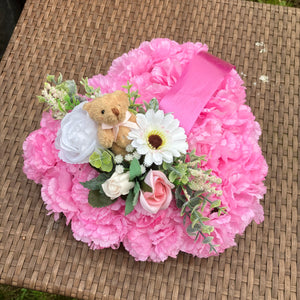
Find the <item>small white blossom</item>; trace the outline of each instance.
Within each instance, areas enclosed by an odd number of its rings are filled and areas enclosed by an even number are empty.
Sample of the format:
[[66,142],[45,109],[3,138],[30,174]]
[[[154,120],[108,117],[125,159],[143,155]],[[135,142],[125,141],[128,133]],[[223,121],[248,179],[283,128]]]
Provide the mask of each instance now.
[[222,183],[222,179],[221,178],[217,178],[215,182],[215,183],[220,184]]
[[134,151],[134,147],[130,144],[126,146],[126,151],[129,152],[133,152]]
[[134,157],[133,156],[132,154],[126,154],[125,156],[125,160],[128,161],[132,161]]
[[222,197],[223,192],[221,190],[217,190],[216,192],[216,196],[220,197],[221,195]]
[[115,172],[119,174],[122,174],[124,171],[124,167],[121,165],[116,165]]
[[119,154],[115,156],[114,159],[115,163],[118,164],[122,163],[123,161],[123,156],[120,154]]
[[141,157],[141,156],[138,152],[134,152],[133,155],[133,157],[137,159],[138,161]]
[[143,165],[141,165],[141,172],[143,175],[146,171],[146,167]]

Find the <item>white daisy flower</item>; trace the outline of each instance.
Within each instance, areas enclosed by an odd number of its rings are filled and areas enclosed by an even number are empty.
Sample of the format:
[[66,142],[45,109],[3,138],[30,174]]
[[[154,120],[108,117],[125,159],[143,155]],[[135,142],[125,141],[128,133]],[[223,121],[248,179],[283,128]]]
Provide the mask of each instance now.
[[132,129],[129,133],[128,138],[132,140],[132,145],[140,155],[145,155],[144,163],[147,167],[153,165],[151,164],[161,165],[163,161],[169,163],[173,163],[173,157],[178,157],[182,154],[185,154],[188,148],[188,145],[186,141],[186,136],[183,128],[179,127],[179,121],[171,114],[164,115],[162,110],[155,111],[151,109],[146,112],[146,114],[136,114],[136,121],[139,127],[138,129]]
[[123,156],[120,154],[119,154],[115,156],[114,159],[115,163],[118,164],[122,163],[123,161]]

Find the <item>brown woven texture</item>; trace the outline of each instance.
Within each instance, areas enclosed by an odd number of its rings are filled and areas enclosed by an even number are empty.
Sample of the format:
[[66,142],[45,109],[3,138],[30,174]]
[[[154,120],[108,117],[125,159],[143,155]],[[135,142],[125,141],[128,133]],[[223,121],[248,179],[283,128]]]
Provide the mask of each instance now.
[[[129,1],[69,1],[54,0],[42,1],[28,0],[0,65],[1,126],[0,131],[1,145],[0,150],[1,194],[0,205],[0,282],[8,284],[86,299],[293,299],[300,298],[297,268],[299,256],[299,241],[297,223],[299,212],[299,67],[300,45],[300,10],[240,1],[225,0]],[[260,144],[269,166],[269,173],[266,181],[267,193],[262,202],[265,213],[265,221],[260,225],[252,223],[241,237],[237,237],[237,246],[227,250],[218,257],[199,259],[181,252],[176,259],[168,259],[165,263],[137,262],[122,248],[93,251],[73,238],[70,226],[65,226],[65,218],[55,223],[53,217],[48,215],[40,195],[40,186],[28,180],[22,172],[22,144],[28,134],[39,127],[43,106],[39,105],[35,96],[39,94],[47,74],[63,73],[65,78],[74,78],[77,82],[83,77],[106,73],[113,59],[138,46],[142,42],[157,37],[167,37],[181,43],[187,41],[206,43],[213,54],[234,64],[244,80],[247,88],[247,103],[252,109],[262,128]],[[268,75],[269,83],[258,80],[261,75]],[[265,42],[265,47],[256,46],[255,42]]]

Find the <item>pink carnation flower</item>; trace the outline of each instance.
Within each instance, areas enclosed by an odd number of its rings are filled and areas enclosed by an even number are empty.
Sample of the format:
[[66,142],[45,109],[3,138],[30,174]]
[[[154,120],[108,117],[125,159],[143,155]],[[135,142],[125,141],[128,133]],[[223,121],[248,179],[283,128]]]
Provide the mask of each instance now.
[[23,144],[23,151],[24,163],[23,170],[29,179],[33,180],[37,183],[40,183],[42,178],[47,170],[51,169],[56,163],[59,159],[58,156],[58,152],[54,145],[57,131],[60,125],[60,122],[53,119],[49,113],[44,113],[41,122],[41,128],[31,133],[27,138]]
[[176,257],[182,246],[182,238],[184,229],[182,223],[182,218],[180,215],[180,211],[172,201],[168,209],[159,211],[158,213],[149,215],[142,209],[139,203],[136,206],[134,211],[127,216],[128,228],[128,232],[123,241],[124,246],[136,260],[146,261],[147,260],[158,262],[166,260],[168,256],[172,257]]

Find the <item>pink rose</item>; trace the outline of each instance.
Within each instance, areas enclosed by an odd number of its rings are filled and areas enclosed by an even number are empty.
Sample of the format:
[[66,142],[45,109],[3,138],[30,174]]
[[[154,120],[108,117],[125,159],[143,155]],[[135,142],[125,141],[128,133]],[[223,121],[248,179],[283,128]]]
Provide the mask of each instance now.
[[150,170],[147,175],[144,182],[152,188],[152,192],[140,192],[140,203],[143,208],[149,213],[156,214],[160,210],[167,209],[172,199],[172,194],[171,189],[175,187],[167,178],[164,173],[154,170]]

